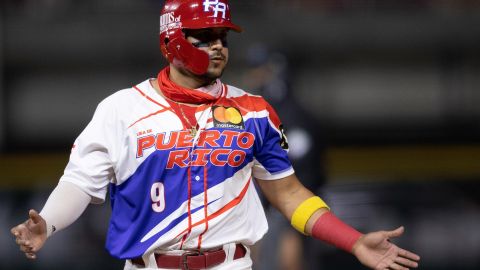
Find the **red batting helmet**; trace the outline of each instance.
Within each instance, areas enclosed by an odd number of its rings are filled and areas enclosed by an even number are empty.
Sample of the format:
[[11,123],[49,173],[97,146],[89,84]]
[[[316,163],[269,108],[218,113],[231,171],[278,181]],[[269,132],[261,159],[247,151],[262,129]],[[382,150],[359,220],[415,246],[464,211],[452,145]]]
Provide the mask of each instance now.
[[177,66],[185,67],[192,72],[199,75],[203,74],[207,71],[209,63],[209,57],[207,53],[196,48],[185,39],[182,29],[198,29],[219,27],[223,27],[231,29],[237,32],[242,32],[241,28],[231,22],[230,9],[229,10],[228,0],[166,0],[160,16],[160,46],[162,53],[167,60]]

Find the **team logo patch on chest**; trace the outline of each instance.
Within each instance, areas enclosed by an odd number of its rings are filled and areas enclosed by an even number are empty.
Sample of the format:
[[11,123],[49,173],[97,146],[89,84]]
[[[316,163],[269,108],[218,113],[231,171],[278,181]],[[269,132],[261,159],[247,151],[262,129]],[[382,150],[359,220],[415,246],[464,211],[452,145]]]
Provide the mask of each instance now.
[[245,129],[243,118],[239,109],[234,107],[212,106],[213,121],[214,127],[223,128]]

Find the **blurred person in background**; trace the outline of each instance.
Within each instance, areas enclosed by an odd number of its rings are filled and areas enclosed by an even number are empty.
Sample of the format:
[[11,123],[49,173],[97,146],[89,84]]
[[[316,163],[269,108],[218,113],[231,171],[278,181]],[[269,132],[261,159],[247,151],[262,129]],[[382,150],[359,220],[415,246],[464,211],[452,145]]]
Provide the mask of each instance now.
[[125,269],[251,269],[250,246],[262,238],[268,229],[265,215],[252,179],[254,179],[269,202],[287,218],[297,230],[353,254],[362,264],[373,269],[406,269],[418,267],[419,256],[392,244],[389,240],[403,234],[403,227],[390,231],[380,231],[363,234],[339,220],[322,200],[303,185],[297,178],[287,155],[288,143],[279,119],[272,107],[262,98],[221,82],[220,78],[228,61],[228,30],[241,32],[241,28],[231,22],[228,1],[194,0],[188,1],[172,0],[166,2],[160,17],[160,39],[162,52],[170,64],[158,74],[157,79],[149,79],[131,88],[119,91],[102,101],[97,108],[92,120],[74,143],[69,162],[59,183],[50,196],[40,214],[31,209],[28,220],[10,230],[28,259],[33,259],[49,237],[73,223],[83,212],[90,203],[103,203],[109,188],[112,210],[106,246],[112,256],[126,261]]
[[[248,49],[247,60],[250,66],[243,78],[243,84],[255,94],[261,95],[277,110],[284,126],[289,148],[288,156],[296,170],[297,175],[307,189],[317,192],[325,181],[325,172],[323,158],[325,143],[319,126],[312,115],[305,110],[299,103],[294,92],[291,88],[291,76],[287,57],[279,52],[271,51],[265,44],[254,44]],[[260,196],[264,205],[269,226],[269,231],[261,241],[255,246],[253,254],[257,269],[262,270],[274,269],[285,270],[298,270],[305,269],[309,264],[308,243],[312,239],[299,234],[274,206],[270,205],[266,197]]]

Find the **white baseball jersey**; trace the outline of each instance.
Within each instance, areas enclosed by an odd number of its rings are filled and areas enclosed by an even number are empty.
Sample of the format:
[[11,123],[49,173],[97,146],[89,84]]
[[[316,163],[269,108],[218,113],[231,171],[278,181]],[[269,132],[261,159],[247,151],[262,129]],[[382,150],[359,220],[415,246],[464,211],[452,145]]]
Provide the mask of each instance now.
[[190,132],[184,130],[180,116],[171,109],[169,104],[152,86],[148,80],[136,86],[114,93],[99,104],[92,120],[76,140],[72,149],[70,160],[60,181],[72,182],[94,197],[94,202],[103,202],[109,187],[112,211],[106,243],[106,247],[112,256],[122,259],[138,257],[156,250],[207,249],[233,243],[253,244],[265,234],[268,228],[263,208],[255,188],[252,177],[268,180],[274,180],[293,174],[293,169],[287,156],[286,141],[280,126],[280,122],[276,114],[262,97],[252,95],[232,86],[223,85],[222,96],[212,105],[200,105],[195,114],[200,128],[193,138]]

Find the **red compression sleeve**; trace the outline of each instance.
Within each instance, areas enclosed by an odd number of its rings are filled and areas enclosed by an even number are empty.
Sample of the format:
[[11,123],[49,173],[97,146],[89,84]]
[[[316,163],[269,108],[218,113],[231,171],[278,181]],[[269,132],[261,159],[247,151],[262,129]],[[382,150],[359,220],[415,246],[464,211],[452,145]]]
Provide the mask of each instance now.
[[328,211],[319,217],[313,226],[311,235],[315,238],[324,241],[350,253],[351,253],[354,243],[359,239],[362,234],[353,228],[343,222],[335,216],[332,212]]

